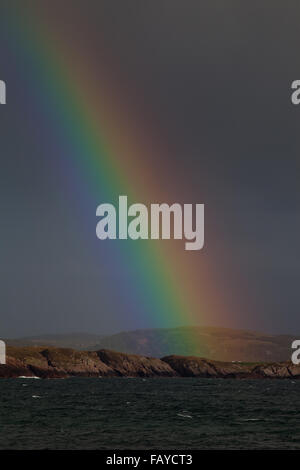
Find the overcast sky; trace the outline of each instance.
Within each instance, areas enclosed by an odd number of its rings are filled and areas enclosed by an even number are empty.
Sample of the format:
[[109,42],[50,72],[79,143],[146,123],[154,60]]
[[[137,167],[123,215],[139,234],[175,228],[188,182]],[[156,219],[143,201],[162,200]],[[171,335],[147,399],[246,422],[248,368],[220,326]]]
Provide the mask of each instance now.
[[[162,166],[162,179],[173,178],[168,169],[184,184],[173,184],[169,195],[170,201],[205,202],[207,214],[206,242],[208,248],[203,256],[212,264],[226,292],[237,297],[238,312],[233,316],[219,315],[204,318],[205,324],[260,330],[279,333],[300,333],[299,288],[300,193],[299,189],[300,107],[290,104],[291,82],[300,78],[299,29],[300,4],[295,1],[190,1],[169,0],[157,2],[123,1],[58,2],[43,0],[49,11],[49,24],[55,36],[56,20],[58,30],[66,25],[66,42],[71,41],[67,31],[76,30],[73,47],[92,48],[91,56],[97,77],[101,82],[101,71],[97,61],[97,51],[104,50],[116,66],[111,75],[118,69],[134,91],[137,118],[145,115],[163,142],[172,149],[163,162],[154,153],[153,166]],[[63,150],[48,121],[41,116],[34,84],[28,82],[24,49],[16,32],[18,26],[6,29],[13,4],[16,16],[21,3],[14,0],[1,7],[0,24],[0,79],[7,81],[7,106],[0,106],[0,214],[0,333],[1,337],[80,331],[103,333],[153,326],[151,319],[139,314],[140,304],[133,303],[126,283],[129,277],[127,267],[111,261],[109,249],[100,249],[94,233],[96,201],[80,199],[86,219],[74,216],[78,199],[71,193],[77,189],[71,170],[61,171]],[[86,223],[94,229],[87,236]]]

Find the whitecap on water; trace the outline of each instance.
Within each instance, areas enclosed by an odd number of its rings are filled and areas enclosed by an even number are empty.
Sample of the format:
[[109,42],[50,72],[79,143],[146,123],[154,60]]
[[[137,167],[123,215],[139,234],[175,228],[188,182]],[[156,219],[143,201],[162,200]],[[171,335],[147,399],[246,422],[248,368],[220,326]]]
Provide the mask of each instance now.
[[246,419],[241,419],[241,421],[246,422],[250,422],[261,421],[264,419],[258,418],[244,418]]
[[34,376],[20,376],[16,378],[23,379],[40,379],[40,377]]
[[188,413],[190,412],[183,410],[182,412],[178,413],[177,412],[177,416],[183,417],[186,418],[191,418],[192,420],[192,416]]

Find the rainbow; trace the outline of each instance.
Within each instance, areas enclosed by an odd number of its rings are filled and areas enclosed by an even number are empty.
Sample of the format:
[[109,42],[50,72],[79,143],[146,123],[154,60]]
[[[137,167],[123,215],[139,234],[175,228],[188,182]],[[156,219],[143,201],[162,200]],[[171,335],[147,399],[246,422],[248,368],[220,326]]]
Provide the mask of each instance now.
[[[170,185],[178,184],[170,174],[170,182],[160,181],[160,173],[152,166],[151,153],[160,154],[163,162],[166,149],[157,139],[154,143],[150,132],[141,115],[134,117],[135,105],[127,102],[126,96],[120,96],[120,90],[112,72],[109,77],[104,73],[100,84],[98,80],[99,75],[91,73],[95,59],[86,47],[72,47],[71,34],[66,38],[63,25],[51,18],[51,14],[36,6],[31,9],[11,13],[11,19],[8,30],[12,51],[23,61],[24,71],[34,84],[34,92],[47,111],[49,123],[60,141],[64,141],[64,154],[66,173],[75,168],[82,181],[82,191],[90,195],[96,210],[96,204],[103,202],[116,202],[119,194],[126,194],[131,202],[168,202]],[[201,252],[197,255],[197,262],[191,260],[195,253],[186,253],[178,241],[129,241],[117,244],[116,255],[123,266],[129,263],[134,282],[127,287],[133,290],[135,301],[140,303],[140,315],[151,315],[153,327],[188,326],[209,323],[211,311],[208,299],[213,296],[213,285],[208,286],[207,281],[211,268],[208,264],[201,264]],[[182,338],[189,346],[191,353],[196,352],[197,342],[189,328]],[[100,52],[97,58],[97,68],[103,66],[103,72],[108,68],[104,55]]]

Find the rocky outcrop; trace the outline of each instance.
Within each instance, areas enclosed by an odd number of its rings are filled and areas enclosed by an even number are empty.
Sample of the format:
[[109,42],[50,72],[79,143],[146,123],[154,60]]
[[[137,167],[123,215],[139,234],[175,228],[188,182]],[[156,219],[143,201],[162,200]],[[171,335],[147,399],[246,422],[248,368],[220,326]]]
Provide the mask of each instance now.
[[57,349],[51,348],[42,351],[41,353],[47,360],[48,366],[68,376],[85,376],[96,377],[100,375],[103,376],[107,376],[114,375],[113,369],[100,360],[96,351],[78,351],[71,349],[65,349],[61,348]]
[[191,356],[179,356],[174,355],[163,358],[162,360],[167,363],[177,372],[179,376],[185,377],[238,378],[287,378],[300,379],[300,365],[296,366],[290,362],[274,363],[251,363],[214,361],[202,358]]
[[152,358],[135,355],[119,353],[114,351],[106,350],[101,350],[96,352],[103,363],[112,368],[116,375],[120,376],[141,377],[147,377],[162,376],[168,377],[176,376],[177,372],[172,369],[170,365],[166,362],[156,358]]
[[174,355],[163,358],[162,360],[167,363],[177,372],[179,376],[188,377],[201,377],[205,378],[213,377],[242,378],[248,376],[251,371],[251,367],[241,363],[232,363],[213,361],[192,356],[179,356]]
[[[101,336],[93,334],[80,333],[64,335],[47,335],[5,340],[6,345],[20,347],[39,347],[70,348],[78,350],[98,350],[105,349],[119,351],[129,354],[159,358],[173,354],[188,356],[192,354],[199,357],[205,357],[213,360],[253,362],[279,362],[288,360],[291,355],[291,344],[297,337],[290,335],[273,335],[252,331],[226,328],[201,326],[191,326],[187,327],[148,329],[123,332],[108,336]],[[193,342],[183,341],[183,338],[189,338],[193,337]]]
[[7,347],[7,365],[0,365],[0,378],[9,378],[22,376],[31,377],[36,376],[42,378],[64,378],[73,376],[84,377],[123,377],[182,377],[217,378],[234,378],[238,379],[249,378],[291,378],[296,379],[300,378],[300,366],[293,365],[291,362],[261,363],[221,362],[193,356],[181,356],[171,355],[161,359],[122,353],[104,349],[97,351],[78,351],[73,349],[59,348],[26,347],[22,348],[14,347]]
[[72,376],[94,377],[115,375],[114,371],[108,366],[101,361],[97,353],[93,351],[77,351],[72,349],[58,348],[47,348],[31,347],[25,348],[7,347],[7,365],[0,365],[0,377],[36,376],[43,378],[62,378]]

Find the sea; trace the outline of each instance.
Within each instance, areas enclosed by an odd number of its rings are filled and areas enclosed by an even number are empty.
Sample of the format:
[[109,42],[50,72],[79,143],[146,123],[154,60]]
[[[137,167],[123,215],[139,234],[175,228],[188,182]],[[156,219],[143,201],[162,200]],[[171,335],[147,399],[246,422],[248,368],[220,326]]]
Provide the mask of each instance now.
[[121,378],[77,378],[44,380],[23,378],[13,379],[0,379],[0,449],[96,449],[100,450],[133,449],[248,449],[300,449],[300,381],[271,379],[253,380],[182,378]]

